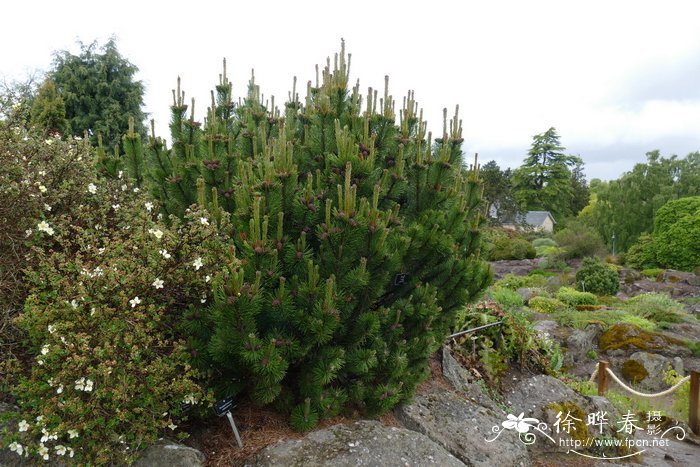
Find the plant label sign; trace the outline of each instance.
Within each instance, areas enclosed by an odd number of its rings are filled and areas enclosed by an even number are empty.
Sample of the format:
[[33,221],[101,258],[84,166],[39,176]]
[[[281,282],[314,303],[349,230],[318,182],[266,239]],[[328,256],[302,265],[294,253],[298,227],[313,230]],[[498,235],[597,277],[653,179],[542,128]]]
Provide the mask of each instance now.
[[225,415],[228,419],[230,424],[238,445],[241,449],[243,446],[242,441],[240,435],[236,426],[232,415],[231,410],[235,406],[233,403],[234,400],[233,397],[228,397],[215,403],[213,408],[216,415],[220,417]]
[[233,397],[229,397],[224,399],[220,400],[214,404],[213,409],[217,416],[221,417],[226,415],[226,413],[230,411],[234,407],[233,401],[234,401]]
[[396,286],[403,285],[407,283],[409,277],[409,273],[399,273],[395,275],[394,280],[394,285]]

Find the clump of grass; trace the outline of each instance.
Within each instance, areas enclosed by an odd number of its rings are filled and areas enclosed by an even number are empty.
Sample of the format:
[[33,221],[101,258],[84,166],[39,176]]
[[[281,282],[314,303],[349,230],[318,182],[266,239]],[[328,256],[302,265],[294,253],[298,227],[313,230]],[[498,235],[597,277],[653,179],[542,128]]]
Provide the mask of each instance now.
[[622,308],[635,315],[658,323],[664,322],[671,323],[678,323],[684,321],[688,315],[683,306],[666,294],[654,293],[645,293],[632,298],[622,305]]

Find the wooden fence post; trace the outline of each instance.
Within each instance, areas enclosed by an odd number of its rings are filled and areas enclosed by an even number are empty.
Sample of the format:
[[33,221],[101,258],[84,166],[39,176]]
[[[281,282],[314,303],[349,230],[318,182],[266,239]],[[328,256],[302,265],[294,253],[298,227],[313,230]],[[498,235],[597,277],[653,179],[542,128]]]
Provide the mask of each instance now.
[[700,435],[700,372],[696,371],[691,371],[690,377],[690,381],[689,426],[692,431],[697,435]]
[[598,365],[598,396],[604,396],[607,391],[608,387],[609,376],[607,371],[609,364],[607,361],[600,361]]

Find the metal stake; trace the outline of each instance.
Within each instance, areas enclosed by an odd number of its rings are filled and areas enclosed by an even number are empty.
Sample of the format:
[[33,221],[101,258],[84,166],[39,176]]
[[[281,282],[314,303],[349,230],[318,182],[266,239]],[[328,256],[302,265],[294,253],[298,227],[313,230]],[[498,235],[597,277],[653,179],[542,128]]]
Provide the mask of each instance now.
[[239,447],[242,448],[243,446],[240,436],[234,421],[231,411],[227,411],[226,415],[229,421],[233,431]]

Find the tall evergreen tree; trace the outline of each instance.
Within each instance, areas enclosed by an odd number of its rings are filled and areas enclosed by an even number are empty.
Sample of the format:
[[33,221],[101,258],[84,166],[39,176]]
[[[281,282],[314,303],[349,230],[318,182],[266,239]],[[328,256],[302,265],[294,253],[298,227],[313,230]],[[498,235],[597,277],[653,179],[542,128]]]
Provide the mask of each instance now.
[[50,79],[45,81],[39,89],[38,94],[34,100],[31,110],[31,124],[44,129],[48,132],[63,135],[69,131],[69,125],[66,116],[66,112],[65,105],[62,98],[58,94],[54,84]]
[[573,195],[570,167],[581,161],[578,157],[564,154],[565,149],[561,144],[556,129],[552,127],[544,133],[534,136],[532,145],[523,164],[514,174],[515,195],[523,210],[549,210],[555,217],[559,218],[571,215],[571,203]]
[[496,220],[513,219],[518,211],[518,206],[513,194],[513,176],[512,171],[509,167],[503,171],[493,159],[481,167],[480,175],[484,183],[484,199],[487,205],[487,212],[496,214]]
[[[151,138],[143,153],[151,188],[166,213],[182,214],[193,201],[209,208],[213,223],[229,212],[235,229],[229,261],[213,280],[214,299],[209,309],[193,311],[187,324],[196,365],[213,375],[219,395],[246,393],[260,403],[274,403],[291,411],[291,425],[302,430],[312,427],[320,417],[334,416],[348,404],[370,413],[382,413],[411,396],[417,384],[428,375],[428,356],[442,344],[457,311],[491,281],[488,266],[480,257],[480,229],[485,219],[478,168],[463,169],[459,116],[444,124],[443,134],[433,142],[410,92],[396,120],[394,101],[386,86],[381,99],[371,88],[363,102],[358,85],[348,90],[350,59],[342,49],[331,66],[330,60],[316,84],[308,83],[306,98],[300,101],[295,86],[282,110],[272,100],[264,102],[253,77],[241,106],[234,103],[225,67],[203,125],[194,120],[194,101],[189,108],[179,87],[174,92],[171,127],[172,148],[167,148],[159,138]],[[139,140],[135,138],[123,161],[128,166],[137,167]]]
[[571,171],[571,177],[572,197],[570,211],[571,209],[571,214],[575,216],[589,204],[591,193],[588,183],[585,177],[583,163],[582,159],[575,162],[575,163]]
[[101,134],[106,145],[111,146],[118,144],[122,135],[128,131],[130,117],[134,119],[135,132],[145,136],[144,120],[146,115],[142,112],[144,85],[135,79],[135,74],[139,69],[119,54],[114,38],[101,47],[95,42],[88,45],[80,43],[81,52],[78,56],[66,51],[55,53],[54,68],[49,74],[65,104],[66,114],[70,127],[74,135],[81,136],[87,131],[93,144],[97,144],[97,135]]

